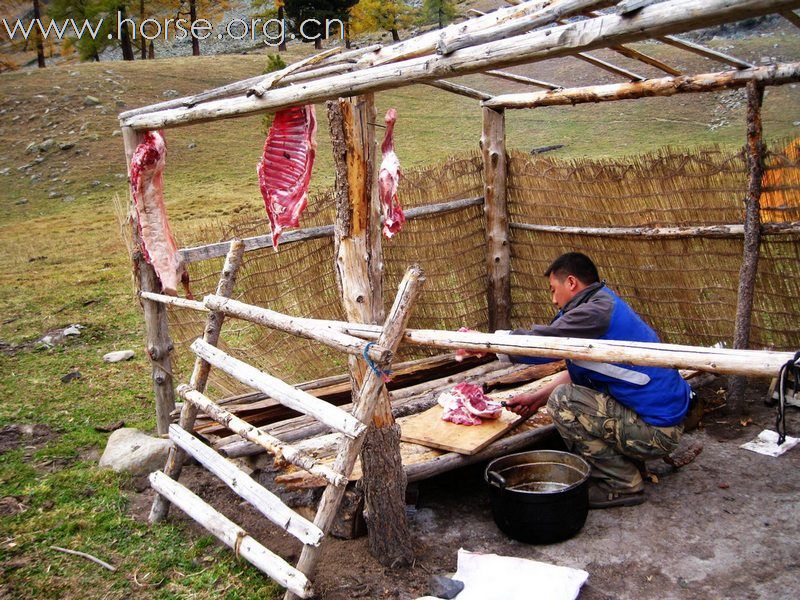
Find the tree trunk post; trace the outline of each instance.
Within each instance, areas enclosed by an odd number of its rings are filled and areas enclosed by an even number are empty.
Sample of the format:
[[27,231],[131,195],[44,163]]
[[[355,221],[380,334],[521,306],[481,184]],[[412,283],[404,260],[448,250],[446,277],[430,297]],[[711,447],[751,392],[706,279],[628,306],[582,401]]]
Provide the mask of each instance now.
[[[282,30],[285,34],[285,12],[284,3],[281,1],[278,7],[278,20],[281,22]],[[285,35],[283,35],[278,46],[278,52],[285,52],[287,49]]]
[[[142,60],[147,59],[147,39],[142,35],[141,42],[141,51],[140,56]],[[140,26],[145,20],[145,0],[140,0],[139,5]]]
[[134,61],[134,55],[128,23],[126,19],[126,4],[120,4],[117,8],[120,22],[119,27],[121,35],[120,43],[124,61]]
[[[338,284],[347,319],[363,323],[382,324],[385,316],[383,306],[383,265],[381,241],[380,206],[375,165],[377,151],[374,126],[376,115],[373,94],[327,103],[336,174],[335,193],[337,209],[335,225],[336,271]],[[365,511],[371,552],[382,564],[398,566],[410,564],[413,556],[405,513],[405,477],[399,452],[400,430],[392,415],[388,393],[384,387],[361,453],[365,499]],[[363,360],[351,356],[349,362],[354,394],[360,388],[367,366]]]
[[505,120],[503,110],[483,108],[483,130],[480,144],[483,157],[484,179],[484,209],[486,217],[487,269],[487,281],[489,330],[509,329],[511,318],[510,261],[509,227],[507,205],[507,156],[505,146]]
[[[761,236],[760,211],[760,200],[764,167],[764,148],[761,112],[764,88],[762,84],[752,81],[746,86],[748,103],[747,116],[747,139],[746,154],[749,176],[747,195],[745,199],[745,216],[743,254],[743,259],[740,269],[737,305],[733,344],[735,349],[746,349],[749,345],[753,305]],[[745,408],[745,395],[746,378],[742,376],[735,376],[730,379],[728,388],[727,411],[731,414],[740,414]]]
[[[148,300],[141,300],[144,314],[146,341],[146,351],[151,361],[153,385],[155,397],[157,430],[160,435],[167,435],[170,422],[170,415],[175,407],[175,400],[172,371],[171,353],[173,349],[173,344],[169,336],[167,313],[167,306]],[[131,218],[133,249],[133,266],[135,279],[139,290],[156,293],[162,293],[162,286],[152,266],[146,262],[142,253],[137,212],[133,206],[133,198],[131,197]],[[143,136],[130,128],[123,126],[122,131],[127,167],[129,174],[131,160],[135,151]]]

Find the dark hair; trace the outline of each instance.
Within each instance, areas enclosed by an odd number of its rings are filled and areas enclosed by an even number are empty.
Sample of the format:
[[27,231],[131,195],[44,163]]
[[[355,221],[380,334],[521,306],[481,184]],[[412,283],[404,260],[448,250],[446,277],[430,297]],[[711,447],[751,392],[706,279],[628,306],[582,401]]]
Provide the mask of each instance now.
[[546,277],[552,274],[561,279],[571,275],[575,277],[583,284],[588,285],[600,281],[597,268],[591,259],[583,253],[575,252],[570,252],[561,255],[550,265],[544,274]]

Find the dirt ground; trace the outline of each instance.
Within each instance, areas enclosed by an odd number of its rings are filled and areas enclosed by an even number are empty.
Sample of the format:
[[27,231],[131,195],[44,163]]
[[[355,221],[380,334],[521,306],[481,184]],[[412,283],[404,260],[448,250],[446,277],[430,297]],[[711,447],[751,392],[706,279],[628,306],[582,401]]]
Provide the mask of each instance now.
[[[409,522],[416,549],[416,563],[407,570],[382,568],[369,554],[366,538],[351,540],[326,540],[315,586],[321,599],[340,600],[359,597],[410,599],[426,594],[429,575],[453,573],[459,549],[527,558],[586,570],[590,576],[579,597],[583,600],[627,598],[800,598],[800,447],[776,459],[738,448],[766,428],[774,429],[775,411],[763,405],[764,388],[751,393],[750,422],[725,417],[719,410],[705,414],[699,428],[685,434],[683,444],[703,444],[703,453],[692,463],[676,471],[661,461],[647,464],[659,482],[647,484],[648,501],[641,506],[591,511],[582,532],[566,542],[543,546],[522,544],[505,537],[493,522],[480,464],[419,483],[416,507],[409,507]],[[186,469],[181,480],[228,514],[271,549],[294,564],[301,546],[248,508],[222,484],[192,466]],[[146,518],[153,492],[143,486],[133,499],[133,509],[139,518]],[[796,437],[800,434],[800,410],[788,408],[787,433]],[[557,436],[544,446],[559,447]],[[171,518],[188,519],[176,509]]]

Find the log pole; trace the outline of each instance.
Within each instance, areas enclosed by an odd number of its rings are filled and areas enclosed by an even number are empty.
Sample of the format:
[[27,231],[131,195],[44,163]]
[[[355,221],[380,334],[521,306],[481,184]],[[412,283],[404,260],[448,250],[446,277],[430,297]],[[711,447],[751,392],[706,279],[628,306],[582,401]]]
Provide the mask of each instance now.
[[[381,241],[380,203],[377,191],[374,99],[371,94],[327,103],[336,174],[335,195],[337,208],[335,225],[336,277],[347,321],[381,325],[384,321],[383,298],[383,265]],[[384,565],[410,564],[412,556],[410,540],[405,517],[405,480],[400,457],[400,431],[393,418],[387,389],[382,384],[378,391],[379,399],[372,418],[372,426],[365,437],[362,461],[364,476],[365,509],[371,553]],[[367,368],[366,362],[351,355],[349,363],[354,396],[364,381]]]
[[510,329],[511,307],[509,227],[507,200],[507,156],[505,146],[505,119],[503,111],[483,107],[483,130],[480,144],[483,156],[485,213],[486,217],[486,236],[487,286],[489,319],[489,330]]
[[[144,316],[146,341],[146,352],[151,361],[153,385],[155,400],[157,432],[161,435],[167,434],[170,422],[170,415],[175,407],[175,399],[173,382],[171,354],[174,347],[169,335],[167,312],[166,306],[149,300],[142,300]],[[130,207],[133,247],[132,257],[135,280],[140,291],[158,293],[162,293],[162,287],[153,267],[144,258],[137,211],[133,205],[134,201],[132,195]],[[128,127],[121,127],[126,157],[126,167],[130,176],[130,164],[136,148],[143,138],[143,134],[139,133]]]
[[[745,199],[745,214],[743,256],[740,271],[733,345],[735,349],[745,349],[749,346],[756,279],[757,273],[761,238],[760,217],[760,200],[764,167],[765,148],[764,144],[761,112],[764,88],[762,84],[752,81],[747,83],[747,138],[746,153],[749,177],[747,195]],[[727,411],[732,414],[739,414],[744,410],[746,379],[740,375],[730,378],[728,389]]]
[[[244,244],[239,240],[232,240],[216,290],[217,294],[221,296],[231,296],[238,272],[241,266],[244,252]],[[180,447],[174,446],[170,449],[163,472],[170,478],[177,482],[187,455]],[[225,316],[223,312],[210,312],[207,318],[203,336],[203,340],[212,345],[216,345],[219,339],[221,329]],[[210,371],[210,365],[198,357],[195,361],[190,383],[192,388],[200,392],[204,391]],[[148,520],[152,523],[159,522],[166,518],[170,504],[166,497],[156,494]],[[181,428],[188,431],[193,430],[198,411],[195,405],[190,402],[185,402],[181,410],[179,422]],[[166,306],[156,302],[152,303],[166,310]]]

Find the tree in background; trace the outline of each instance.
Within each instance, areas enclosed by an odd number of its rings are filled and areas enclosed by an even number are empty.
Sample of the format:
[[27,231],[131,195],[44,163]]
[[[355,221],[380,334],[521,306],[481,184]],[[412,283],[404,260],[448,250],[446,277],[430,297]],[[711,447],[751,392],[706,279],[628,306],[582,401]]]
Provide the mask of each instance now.
[[[230,8],[230,0],[179,0],[180,5],[178,11],[179,17],[188,18],[189,24],[196,22],[198,18],[206,19],[213,24],[219,22],[224,12]],[[200,39],[194,35],[193,31],[189,31],[192,45],[192,53],[195,57],[200,55]]]
[[440,29],[453,20],[456,15],[456,10],[452,0],[423,0],[423,11],[429,22],[436,22]]
[[[52,18],[61,21],[71,18],[80,23],[86,21],[91,24],[92,28],[98,27],[96,36],[84,35],[80,37],[70,37],[64,40],[62,48],[64,52],[75,50],[81,60],[89,60],[100,61],[100,53],[114,42],[107,36],[116,32],[116,2],[106,2],[99,0],[54,0],[50,3],[49,11]],[[98,25],[102,18],[102,25]]]
[[[44,49],[41,32],[37,29],[35,32],[36,40],[37,62],[39,68],[46,68]],[[41,22],[41,13],[39,0],[33,0],[33,17],[37,22]]]
[[[349,10],[358,0],[284,0],[287,17],[290,21],[290,30],[303,41],[308,42],[313,40],[317,49],[322,49],[322,39],[326,37],[327,29],[332,33],[337,30],[336,24],[326,28],[327,21],[338,19],[346,27],[349,21]],[[306,21],[314,18],[320,25]]]
[[[276,19],[283,22],[285,18],[285,4],[284,0],[252,0],[251,5],[254,11],[250,16],[254,18],[260,18],[264,20]],[[278,51],[286,51],[286,41],[284,36],[281,40],[278,46]]]
[[355,34],[379,30],[384,30],[391,33],[393,41],[401,41],[398,30],[411,26],[416,18],[416,9],[402,0],[360,0],[350,11],[352,30]]

